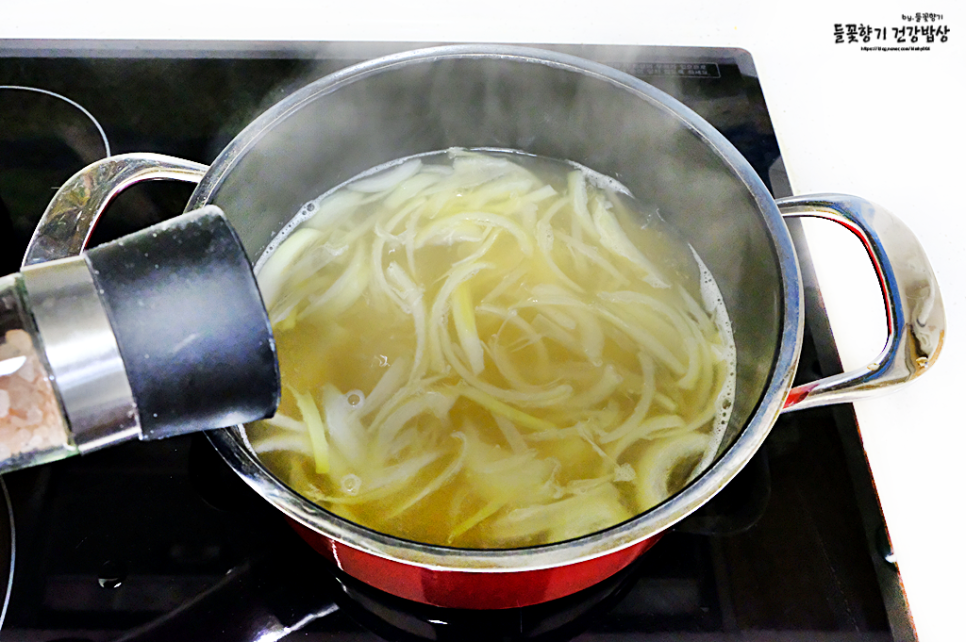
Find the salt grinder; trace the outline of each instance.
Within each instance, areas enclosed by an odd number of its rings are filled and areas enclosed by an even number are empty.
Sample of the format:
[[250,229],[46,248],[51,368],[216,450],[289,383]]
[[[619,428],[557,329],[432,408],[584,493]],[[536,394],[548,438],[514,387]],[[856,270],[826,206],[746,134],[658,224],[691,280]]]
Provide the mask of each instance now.
[[156,439],[257,420],[274,414],[281,391],[272,330],[248,259],[236,234],[217,207],[209,206],[92,249],[79,256],[32,265],[15,274],[0,277],[0,473],[85,453],[131,439]]

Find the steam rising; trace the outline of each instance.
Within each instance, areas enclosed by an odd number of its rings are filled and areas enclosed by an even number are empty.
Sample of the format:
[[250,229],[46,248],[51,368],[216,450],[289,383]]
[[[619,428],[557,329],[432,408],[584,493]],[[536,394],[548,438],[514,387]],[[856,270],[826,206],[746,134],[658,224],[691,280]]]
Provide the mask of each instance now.
[[[516,149],[526,153],[572,161],[614,179],[655,206],[702,258],[721,289],[720,296],[731,313],[738,359],[736,401],[724,446],[729,444],[745,424],[768,380],[779,333],[782,287],[777,276],[775,251],[757,204],[727,157],[707,143],[716,134],[686,121],[672,100],[626,76],[593,66],[583,71],[568,60],[557,62],[479,53],[446,57],[423,55],[402,56],[352,72],[343,72],[296,92],[253,124],[222,156],[231,168],[213,187],[213,200],[232,216],[251,257],[260,256],[305,204],[366,170],[392,161],[455,147]],[[591,55],[618,65],[634,60],[635,53],[622,48],[591,49]]]

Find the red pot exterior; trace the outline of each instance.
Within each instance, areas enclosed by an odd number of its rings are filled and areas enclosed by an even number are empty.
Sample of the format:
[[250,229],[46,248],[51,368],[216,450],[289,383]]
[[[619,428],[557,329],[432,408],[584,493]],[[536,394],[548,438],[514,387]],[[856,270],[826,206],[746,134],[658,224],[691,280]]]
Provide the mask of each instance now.
[[385,592],[410,600],[442,607],[483,610],[521,607],[545,602],[570,595],[600,582],[626,567],[659,540],[660,534],[629,547],[600,557],[559,567],[533,570],[499,571],[482,572],[431,569],[387,559],[358,550],[320,534],[290,519],[291,524],[303,539],[347,574]]

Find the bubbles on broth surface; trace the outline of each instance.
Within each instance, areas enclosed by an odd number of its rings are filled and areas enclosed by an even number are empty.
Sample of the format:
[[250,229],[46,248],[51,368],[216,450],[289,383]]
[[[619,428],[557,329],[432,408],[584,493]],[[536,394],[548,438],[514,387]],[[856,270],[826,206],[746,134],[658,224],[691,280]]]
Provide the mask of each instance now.
[[369,171],[306,204],[262,255],[255,268],[275,331],[284,393],[277,416],[246,427],[249,443],[268,468],[299,493],[339,515],[377,531],[426,543],[474,548],[504,548],[556,542],[588,534],[628,520],[676,493],[712,461],[730,416],[735,384],[735,349],[721,295],[700,258],[659,217],[614,180],[575,164],[510,151],[453,149],[399,160]]

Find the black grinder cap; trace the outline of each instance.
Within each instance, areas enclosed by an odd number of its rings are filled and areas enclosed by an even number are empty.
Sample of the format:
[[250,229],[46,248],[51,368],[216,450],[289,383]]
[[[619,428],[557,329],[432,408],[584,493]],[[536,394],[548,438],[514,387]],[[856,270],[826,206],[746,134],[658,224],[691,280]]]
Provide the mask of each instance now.
[[138,410],[143,439],[157,439],[200,430],[230,426],[272,416],[280,400],[280,377],[270,323],[249,261],[240,241],[219,207],[208,206],[87,251],[91,272],[112,326]]

